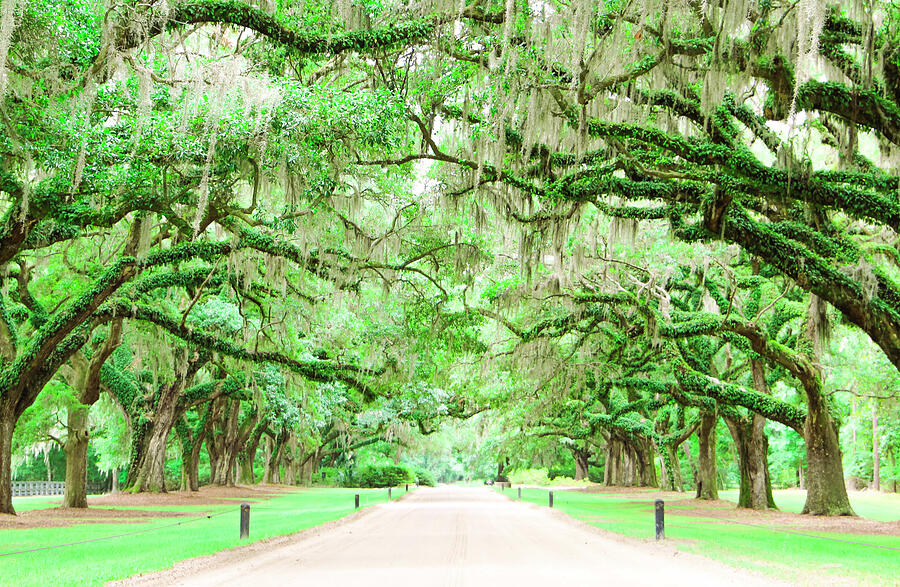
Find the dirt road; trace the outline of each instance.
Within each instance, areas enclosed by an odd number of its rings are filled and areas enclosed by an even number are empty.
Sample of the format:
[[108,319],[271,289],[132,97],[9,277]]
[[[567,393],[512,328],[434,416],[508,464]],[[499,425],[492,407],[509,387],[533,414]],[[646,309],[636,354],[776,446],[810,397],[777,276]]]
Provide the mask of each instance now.
[[301,535],[278,544],[238,550],[179,564],[174,570],[130,580],[127,584],[154,585],[319,585],[325,586],[478,585],[544,586],[567,585],[743,585],[775,585],[773,581],[696,556],[677,552],[672,546],[625,539],[588,528],[546,508],[514,502],[486,488],[446,488],[420,489],[403,500],[377,506],[344,524],[316,533]]

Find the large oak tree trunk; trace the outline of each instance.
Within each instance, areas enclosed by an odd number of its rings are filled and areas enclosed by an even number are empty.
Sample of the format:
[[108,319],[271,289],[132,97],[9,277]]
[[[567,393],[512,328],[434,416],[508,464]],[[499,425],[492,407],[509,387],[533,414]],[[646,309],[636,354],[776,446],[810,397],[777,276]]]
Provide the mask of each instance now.
[[67,421],[68,433],[64,448],[66,459],[66,480],[64,496],[64,506],[74,508],[87,508],[87,458],[89,439],[89,407],[82,405],[69,407]]
[[658,484],[653,458],[652,444],[648,439],[640,438],[626,438],[611,433],[606,449],[606,467],[604,475],[604,483],[609,486],[657,486]]
[[740,485],[738,507],[753,509],[763,509],[776,508],[772,495],[767,458],[767,439],[764,432],[765,418],[756,414],[752,415],[746,418],[724,418],[732,435],[738,458],[738,464],[740,476]]
[[133,492],[165,492],[165,467],[167,440],[177,418],[176,409],[177,393],[163,393],[156,407],[156,411],[147,434],[146,447],[136,469],[135,479],[129,479],[129,490]]
[[284,444],[284,434],[280,434],[277,439],[271,440],[269,458],[267,464],[265,479],[265,483],[279,484],[282,482],[281,471],[281,463]]
[[261,437],[265,429],[265,423],[259,422],[255,427],[245,446],[238,452],[239,474],[238,482],[242,484],[251,484],[255,483],[255,479],[253,466]]
[[701,417],[698,435],[699,443],[696,498],[706,500],[718,500],[716,448],[716,436],[717,414],[709,412],[704,412]]
[[680,443],[676,440],[661,444],[661,446],[654,443],[660,456],[661,470],[665,490],[684,492],[684,483],[681,468],[680,460],[677,453]]
[[193,492],[199,491],[199,462],[203,443],[203,439],[202,437],[195,440],[190,455],[190,467],[188,471],[189,490]]
[[12,461],[12,440],[16,419],[11,414],[7,414],[4,410],[0,410],[0,514],[9,514],[14,515],[15,511],[12,504],[12,488],[11,483]]
[[625,451],[624,442],[615,435],[611,435],[606,446],[606,454],[604,476],[604,485],[609,486],[624,486],[626,483],[625,476]]
[[817,515],[855,515],[851,507],[846,489],[837,427],[828,411],[826,398],[819,393],[813,393],[808,388],[807,393],[808,412],[804,428],[804,435],[807,447],[807,499],[802,513]]
[[580,481],[588,478],[589,472],[589,460],[590,454],[588,449],[586,446],[585,448],[572,450],[575,462],[575,480]]
[[199,459],[203,443],[204,433],[203,427],[195,434],[189,429],[187,424],[183,423],[177,425],[181,442],[182,454],[182,490],[188,490],[194,492],[199,491]]
[[497,475],[495,480],[498,482],[507,482],[508,480],[505,470],[508,464],[509,458],[507,457],[500,457],[498,462],[498,466]]
[[633,458],[635,462],[637,471],[637,481],[640,486],[651,487],[658,487],[659,483],[654,464],[654,452],[651,441],[645,438],[636,438],[631,442]]

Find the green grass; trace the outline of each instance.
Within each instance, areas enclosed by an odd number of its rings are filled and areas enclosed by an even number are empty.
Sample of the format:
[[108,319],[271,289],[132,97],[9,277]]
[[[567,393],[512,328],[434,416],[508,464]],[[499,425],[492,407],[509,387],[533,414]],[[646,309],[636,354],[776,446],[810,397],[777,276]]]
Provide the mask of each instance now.
[[[868,492],[850,492],[850,498],[852,507],[857,514],[862,517],[875,520],[889,522],[900,520],[900,494]],[[803,508],[806,497],[806,491],[790,489],[774,491],[774,498],[777,506],[781,511],[800,513]],[[719,491],[719,495],[721,499],[737,502],[738,496],[738,490]]]
[[[846,580],[860,584],[895,584],[900,576],[900,551],[848,543],[853,542],[884,546],[900,549],[900,537],[844,534],[804,531],[805,536],[777,531],[777,526],[759,527],[763,522],[753,522],[754,526],[731,523],[726,520],[673,514],[677,511],[690,508],[689,501],[673,500],[669,498],[666,503],[666,539],[681,550],[706,556],[734,566],[747,568],[795,582],[824,584]],[[654,536],[653,498],[642,499],[606,494],[591,494],[580,492],[554,491],[554,507],[573,517],[604,529],[635,538],[652,540]],[[877,510],[883,514],[887,511],[896,513],[897,502],[886,499],[893,496],[875,496],[865,500],[853,500],[857,511]],[[523,489],[523,500],[547,506],[547,491],[540,489]],[[791,492],[799,495],[783,499],[785,511],[794,507],[799,498],[799,511],[803,505],[800,492]],[[515,499],[515,488],[505,493]],[[849,541],[840,542],[825,538]]]
[[[179,560],[213,553],[239,545],[239,501],[235,505],[138,507],[145,510],[207,511],[215,517],[141,519],[139,523],[93,523],[51,528],[0,530],[0,554],[17,551],[142,531],[138,534],[10,556],[0,556],[0,585],[28,586],[65,585],[99,585],[105,582],[170,567]],[[354,493],[360,493],[361,508],[387,501],[386,490],[332,489],[307,489],[295,493],[279,494],[266,501],[251,503],[250,542],[295,532],[346,516],[354,511]],[[59,498],[16,498],[13,505],[20,511],[57,505]],[[396,497],[404,494],[401,489],[393,491]]]

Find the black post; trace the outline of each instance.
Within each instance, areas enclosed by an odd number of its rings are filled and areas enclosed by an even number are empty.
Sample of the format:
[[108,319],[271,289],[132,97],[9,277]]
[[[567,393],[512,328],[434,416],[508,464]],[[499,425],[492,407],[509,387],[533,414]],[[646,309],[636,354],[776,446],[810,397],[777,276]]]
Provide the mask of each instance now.
[[658,498],[655,502],[655,536],[657,540],[665,539],[664,522],[664,501]]
[[324,482],[326,479],[326,472],[321,472],[321,480]]
[[553,508],[553,491],[549,491],[549,507],[552,508]]
[[250,505],[247,503],[242,503],[240,507],[240,539],[245,539],[249,537],[250,509]]
[[360,496],[359,494],[355,494],[355,507],[357,510],[360,506]]
[[392,490],[391,488],[388,488],[388,499],[390,502],[391,498]]
[[522,498],[522,490],[520,486],[518,489],[518,499],[521,500]]
[[409,490],[409,485],[407,482],[405,486],[405,491],[408,492]]

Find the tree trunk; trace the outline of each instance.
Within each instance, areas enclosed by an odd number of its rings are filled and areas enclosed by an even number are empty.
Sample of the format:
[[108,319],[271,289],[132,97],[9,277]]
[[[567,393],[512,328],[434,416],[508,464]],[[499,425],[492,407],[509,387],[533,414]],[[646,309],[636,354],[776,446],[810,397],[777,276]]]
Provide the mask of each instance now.
[[8,414],[5,410],[0,412],[0,514],[5,514],[16,515],[12,503],[11,471],[12,467],[12,440],[16,419],[12,414]]
[[588,448],[586,447],[582,449],[573,449],[573,454],[575,462],[575,480],[580,481],[588,478],[589,472],[589,465],[588,463],[590,454]]
[[199,491],[199,463],[203,442],[203,438],[201,437],[195,440],[190,455],[190,467],[188,471],[189,489],[190,491],[195,492]]
[[604,475],[604,484],[608,486],[658,486],[655,466],[653,462],[653,451],[651,442],[647,439],[638,437],[628,438],[611,433],[606,448],[606,463]]
[[167,393],[162,395],[158,404],[147,436],[146,447],[137,468],[137,473],[134,479],[129,479],[129,490],[133,492],[165,492],[165,472],[166,450],[168,438],[176,419],[176,408],[177,394]]
[[660,489],[674,491],[674,480],[671,480],[671,487],[670,483],[669,467],[665,466],[669,455],[665,454],[661,451],[657,451],[659,462],[659,468],[661,477],[663,480],[663,485]]
[[281,482],[287,485],[298,485],[298,474],[297,447],[296,436],[291,432],[282,447],[282,455],[281,459],[284,466],[284,473]]
[[169,430],[162,426],[154,426],[148,441],[146,450],[136,478],[129,489],[134,492],[165,492],[165,471],[166,449]]
[[880,491],[881,482],[880,475],[880,440],[878,430],[878,423],[877,404],[873,403],[872,417],[873,437],[873,489],[876,491]]
[[84,405],[78,405],[69,407],[67,418],[68,433],[64,449],[66,457],[66,470],[64,500],[64,507],[75,508],[87,508],[87,456],[89,440],[89,407]]
[[669,443],[657,448],[660,455],[661,470],[661,475],[664,481],[666,490],[673,491],[683,492],[683,480],[680,470],[680,462],[677,455],[677,446],[673,443]]
[[508,458],[500,457],[498,464],[498,468],[496,480],[498,482],[504,482],[509,481],[505,473],[505,469],[508,463]]
[[807,499],[802,513],[817,515],[855,515],[850,505],[845,484],[837,427],[829,414],[826,398],[818,392],[807,389],[807,403],[808,411],[804,427],[804,435],[807,447]]
[[753,413],[750,417],[741,419],[725,418],[727,424],[734,440],[735,447],[737,451],[740,476],[740,487],[738,503],[738,507],[753,509],[777,509],[772,494],[767,459],[767,439],[764,433],[765,418]]
[[280,434],[278,439],[272,440],[272,447],[269,459],[267,465],[267,475],[268,483],[279,484],[282,482],[281,471],[280,469],[284,444],[284,434]]
[[214,438],[214,431],[211,430],[209,435],[205,438],[210,468],[210,484],[215,484],[215,477],[218,466],[219,457]]
[[203,420],[195,431],[182,417],[176,424],[176,429],[181,443],[182,461],[182,489],[194,492],[199,491],[199,460],[204,438],[207,432],[207,422]]
[[[891,468],[892,474],[896,474],[896,463],[894,451],[889,449],[888,454],[889,463]],[[898,490],[898,484],[896,478],[892,478],[890,482],[891,484],[891,491],[896,494]]]
[[616,436],[611,434],[606,446],[606,456],[604,474],[604,485],[609,486],[625,486],[624,470],[625,450],[624,443]]
[[263,484],[267,484],[271,483],[269,462],[270,462],[272,451],[272,446],[273,442],[271,436],[266,436],[265,439],[264,461],[266,466],[264,467],[263,476]]
[[[766,421],[765,417],[752,412],[750,417],[726,418],[726,422],[732,434],[739,456],[740,488],[738,506],[753,509],[777,509],[773,498],[767,458],[768,442],[764,429]],[[759,393],[770,394],[766,378],[764,363],[757,358],[750,361],[753,386]]]
[[647,487],[658,487],[659,483],[656,472],[653,460],[653,448],[650,440],[642,437],[635,437],[630,444],[632,448],[631,452],[636,471],[635,479],[636,485]]
[[244,447],[238,452],[239,472],[239,477],[238,482],[242,484],[255,484],[254,469],[254,463],[261,437],[265,428],[264,422],[259,422]]
[[696,497],[705,500],[714,500],[718,499],[716,451],[716,435],[717,414],[705,411],[702,415],[698,434],[699,444]]

